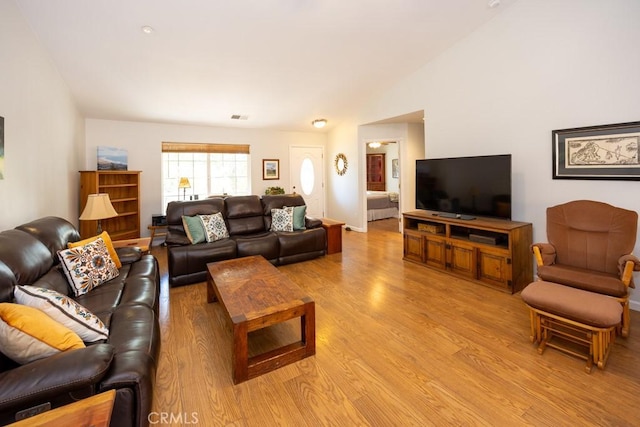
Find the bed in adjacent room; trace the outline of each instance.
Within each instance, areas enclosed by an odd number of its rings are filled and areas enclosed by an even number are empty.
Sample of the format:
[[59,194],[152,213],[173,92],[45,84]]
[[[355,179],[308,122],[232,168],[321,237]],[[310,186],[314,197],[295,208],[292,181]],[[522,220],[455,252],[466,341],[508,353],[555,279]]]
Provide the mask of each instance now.
[[372,221],[389,218],[398,218],[399,214],[398,193],[394,192],[374,191],[367,191],[367,221]]

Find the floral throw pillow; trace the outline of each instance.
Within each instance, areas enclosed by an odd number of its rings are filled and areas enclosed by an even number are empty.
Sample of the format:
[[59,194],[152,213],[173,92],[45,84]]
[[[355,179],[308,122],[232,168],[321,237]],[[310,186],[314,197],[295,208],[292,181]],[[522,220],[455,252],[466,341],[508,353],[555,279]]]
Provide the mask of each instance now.
[[119,271],[110,256],[105,243],[102,238],[99,238],[83,246],[62,250],[58,252],[58,256],[61,262],[62,268],[76,296],[79,296],[87,293],[96,287],[118,276]]
[[271,227],[271,231],[294,231],[293,222],[293,207],[285,207],[281,209],[272,209],[271,212],[272,222]]
[[14,295],[15,299],[19,304],[39,309],[50,317],[73,331],[85,342],[94,342],[108,338],[109,331],[104,324],[98,317],[69,297],[53,290],[37,287],[25,285],[26,286],[16,286],[14,290]]
[[204,228],[205,233],[207,242],[213,242],[230,237],[224,221],[223,215],[219,212],[214,214],[208,215],[200,215],[200,219]]

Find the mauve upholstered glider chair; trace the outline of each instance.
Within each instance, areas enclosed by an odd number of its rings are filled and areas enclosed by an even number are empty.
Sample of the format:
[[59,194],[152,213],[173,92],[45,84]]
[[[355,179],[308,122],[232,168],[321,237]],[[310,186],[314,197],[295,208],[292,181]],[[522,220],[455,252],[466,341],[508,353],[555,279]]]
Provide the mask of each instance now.
[[635,211],[631,211],[600,202],[585,200],[578,200],[547,208],[547,235],[548,243],[536,243],[532,245],[537,264],[537,274],[539,279],[609,296],[618,300],[623,307],[621,336],[628,337],[630,324],[629,305],[629,287],[634,288],[632,271],[640,271],[640,260],[632,254],[636,242],[638,215]]

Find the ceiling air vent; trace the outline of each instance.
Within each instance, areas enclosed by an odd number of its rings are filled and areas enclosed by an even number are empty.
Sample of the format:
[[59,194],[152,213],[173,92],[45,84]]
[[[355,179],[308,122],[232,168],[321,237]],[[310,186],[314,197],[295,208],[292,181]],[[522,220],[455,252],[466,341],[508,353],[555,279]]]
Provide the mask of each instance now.
[[241,115],[235,114],[231,116],[231,119],[238,120],[247,120],[248,118],[248,116],[246,115]]

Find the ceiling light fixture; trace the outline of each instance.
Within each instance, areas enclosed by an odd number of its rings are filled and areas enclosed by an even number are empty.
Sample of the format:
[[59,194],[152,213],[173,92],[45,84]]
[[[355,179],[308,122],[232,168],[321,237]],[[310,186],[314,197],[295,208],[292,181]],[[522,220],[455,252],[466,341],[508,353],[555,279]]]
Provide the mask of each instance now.
[[325,119],[317,119],[313,121],[312,120],[312,125],[317,128],[322,128],[327,124],[327,120]]
[[500,0],[489,0],[488,2],[488,6],[491,8],[495,8],[499,6],[500,4]]
[[381,145],[381,143],[379,142],[372,142],[368,144],[370,148],[371,148],[375,149],[380,147]]
[[154,29],[150,26],[142,26],[141,29],[142,32],[146,34],[150,34],[154,32]]

